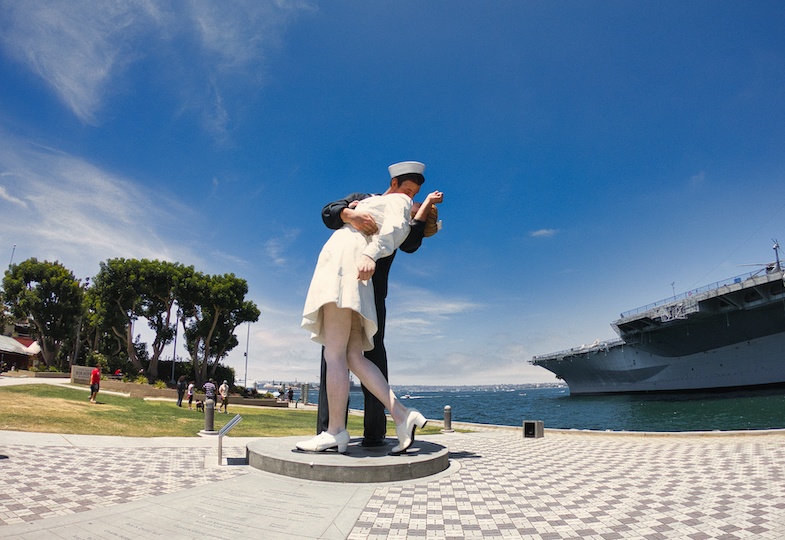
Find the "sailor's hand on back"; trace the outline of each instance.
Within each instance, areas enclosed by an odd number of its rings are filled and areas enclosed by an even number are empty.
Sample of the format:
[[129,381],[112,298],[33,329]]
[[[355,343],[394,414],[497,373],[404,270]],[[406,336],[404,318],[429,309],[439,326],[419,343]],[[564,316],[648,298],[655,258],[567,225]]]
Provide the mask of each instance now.
[[378,229],[377,225],[370,213],[363,211],[359,211],[350,207],[342,210],[341,214],[341,218],[344,223],[348,223],[362,233],[370,236],[376,233]]

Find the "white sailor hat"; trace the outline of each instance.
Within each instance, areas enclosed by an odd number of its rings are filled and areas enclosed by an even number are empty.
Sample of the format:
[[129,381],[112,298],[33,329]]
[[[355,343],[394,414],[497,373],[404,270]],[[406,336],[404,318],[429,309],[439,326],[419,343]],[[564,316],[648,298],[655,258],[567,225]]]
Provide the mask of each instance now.
[[423,163],[415,161],[405,161],[390,165],[388,168],[391,179],[405,174],[409,174],[413,173],[422,175],[426,166]]

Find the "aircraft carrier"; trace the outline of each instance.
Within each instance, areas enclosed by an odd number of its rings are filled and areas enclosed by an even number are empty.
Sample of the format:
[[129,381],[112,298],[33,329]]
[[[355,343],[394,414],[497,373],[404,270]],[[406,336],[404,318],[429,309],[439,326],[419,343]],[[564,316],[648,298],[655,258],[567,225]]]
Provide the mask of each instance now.
[[532,364],[546,368],[568,384],[571,395],[649,392],[667,392],[785,385],[785,273],[778,254],[779,245],[775,243],[776,261],[757,271],[716,283],[625,313],[612,324],[619,338],[532,358]]

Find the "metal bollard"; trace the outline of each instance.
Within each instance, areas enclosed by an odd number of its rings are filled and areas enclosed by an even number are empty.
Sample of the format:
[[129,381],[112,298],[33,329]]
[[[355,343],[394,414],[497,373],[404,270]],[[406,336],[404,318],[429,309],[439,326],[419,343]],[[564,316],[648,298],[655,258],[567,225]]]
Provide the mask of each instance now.
[[205,413],[204,411],[205,423],[204,432],[211,432],[215,431],[214,428],[215,400],[209,398],[205,401],[204,405]]
[[444,433],[453,433],[454,431],[451,425],[452,415],[451,410],[451,406],[448,405],[444,407],[444,427],[442,431]]
[[523,438],[540,438],[544,436],[544,422],[540,420],[523,420]]

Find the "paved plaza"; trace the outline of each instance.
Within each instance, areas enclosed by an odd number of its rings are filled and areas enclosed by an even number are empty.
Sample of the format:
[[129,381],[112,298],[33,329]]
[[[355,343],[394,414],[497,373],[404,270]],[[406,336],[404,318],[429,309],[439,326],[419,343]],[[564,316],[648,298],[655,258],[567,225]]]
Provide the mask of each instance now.
[[216,438],[163,438],[148,439],[0,432],[0,538],[40,539],[203,538],[407,539],[520,538],[543,539],[785,539],[785,431],[751,434],[637,435],[546,430],[544,438],[523,438],[521,428],[429,436],[425,439],[448,447],[451,466],[444,472],[419,480],[371,484],[343,484],[302,480],[263,472],[245,465],[245,444],[256,439],[224,437],[222,465],[218,463]]

